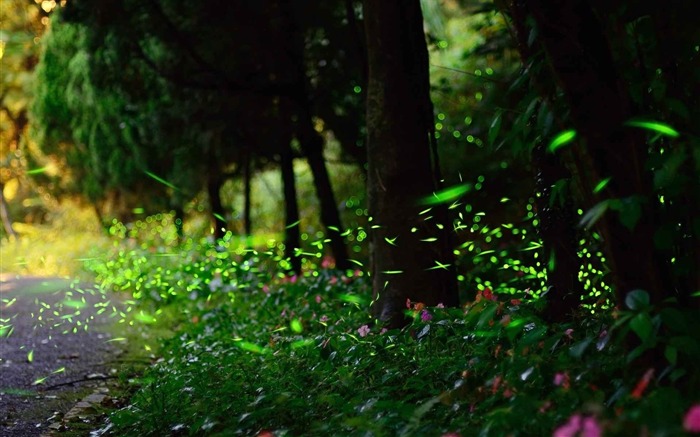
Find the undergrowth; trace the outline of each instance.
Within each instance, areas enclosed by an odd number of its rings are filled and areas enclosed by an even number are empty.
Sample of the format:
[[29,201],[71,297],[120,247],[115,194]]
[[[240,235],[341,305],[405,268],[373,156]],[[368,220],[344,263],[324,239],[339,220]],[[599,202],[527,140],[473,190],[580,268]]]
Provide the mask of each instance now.
[[[570,324],[548,325],[540,317],[543,301],[526,292],[514,293],[480,287],[461,308],[426,308],[421,302],[407,302],[406,313],[414,321],[402,330],[385,331],[368,317],[371,297],[367,274],[361,271],[341,271],[319,267],[297,277],[278,271],[279,257],[274,251],[262,252],[203,243],[175,253],[166,248],[121,250],[106,261],[89,264],[104,286],[131,293],[135,302],[133,322],[154,325],[166,323],[175,334],[163,340],[159,359],[138,382],[139,388],[127,406],[112,415],[107,435],[266,435],[480,436],[557,435],[681,435],[700,398],[698,374],[694,367],[700,357],[700,328],[697,313],[652,309],[644,291],[631,293],[624,309],[582,314]],[[663,367],[637,366],[639,357],[650,351],[663,351]],[[622,346],[631,334],[640,343],[633,351]]]

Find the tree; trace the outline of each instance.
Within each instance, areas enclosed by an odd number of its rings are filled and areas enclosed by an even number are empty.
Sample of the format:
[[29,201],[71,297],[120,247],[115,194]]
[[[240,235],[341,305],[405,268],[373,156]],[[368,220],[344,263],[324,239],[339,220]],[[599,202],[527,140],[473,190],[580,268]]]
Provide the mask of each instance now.
[[16,0],[4,1],[0,11],[0,20],[3,24],[0,35],[0,217],[6,234],[13,237],[17,235],[12,226],[12,220],[9,202],[4,193],[5,186],[10,181],[17,186],[26,182],[24,175],[26,161],[22,148],[28,124],[28,108],[31,97],[32,73],[38,61],[40,46],[38,42],[49,22],[49,14],[56,5],[42,5]]
[[[213,131],[227,138],[232,136],[231,124],[245,130],[240,120],[251,119],[250,108],[257,106],[256,99],[266,101],[272,97],[293,101],[293,110],[287,113],[290,119],[268,118],[255,124],[261,126],[273,121],[294,126],[293,133],[309,162],[321,208],[321,218],[327,229],[338,267],[349,268],[338,210],[323,157],[323,141],[315,129],[312,93],[306,60],[312,55],[306,50],[308,39],[319,37],[313,34],[321,32],[317,21],[312,26],[304,19],[307,6],[288,1],[267,1],[250,10],[247,5],[193,4],[185,7],[169,0],[154,0],[145,2],[124,2],[117,4],[92,4],[88,2],[69,4],[67,15],[69,19],[83,24],[88,28],[91,52],[100,53],[105,45],[113,45],[116,62],[145,66],[151,70],[149,74],[185,91],[181,94],[197,95],[202,104],[194,107],[175,92],[169,91],[170,103],[183,112],[198,115],[196,124],[189,122],[189,133]],[[286,153],[287,144],[265,144],[254,135],[245,134],[245,144],[222,140],[202,144],[199,151],[204,155],[205,181],[215,222],[215,236],[221,236],[224,223],[223,206],[219,200],[219,189],[227,178],[226,169],[238,160],[244,161],[247,152],[268,157]],[[318,8],[324,14],[332,14],[342,2]],[[112,83],[125,84],[124,79],[111,75]],[[103,70],[96,75],[108,77],[111,72]],[[192,153],[192,162],[202,162]],[[274,29],[266,28],[267,23],[275,23]],[[346,93],[353,93],[348,85]],[[338,19],[331,21],[337,27]]]
[[373,313],[378,319],[393,327],[404,324],[403,312],[407,300],[432,305],[457,305],[458,301],[453,257],[446,232],[451,232],[444,205],[438,205],[428,214],[421,215],[420,200],[439,190],[438,178],[432,165],[431,146],[433,139],[433,111],[429,93],[428,55],[419,0],[366,0],[364,4],[365,33],[367,41],[368,76],[367,107],[368,193],[371,222],[371,263],[374,297]]
[[[577,137],[562,154],[576,182],[579,200],[588,212],[581,222],[589,227],[595,226],[603,240],[617,301],[621,304],[627,292],[637,289],[648,290],[654,304],[667,304],[669,296],[687,303],[698,283],[697,266],[699,223],[687,205],[697,205],[697,170],[700,166],[697,151],[697,112],[693,104],[697,99],[697,77],[693,78],[699,57],[692,38],[679,38],[678,27],[697,36],[697,29],[683,18],[691,11],[678,3],[668,7],[640,1],[633,9],[619,1],[596,5],[583,1],[557,2],[539,0],[530,2],[514,2],[511,9],[521,52],[531,74],[540,68],[533,68],[532,53],[541,49],[547,56],[541,66],[558,88],[539,91],[549,104],[557,100],[561,106],[555,115],[561,126],[574,127]],[[670,17],[679,19],[669,27]],[[669,63],[669,52],[674,52],[673,61]],[[669,126],[680,126],[680,132]]]

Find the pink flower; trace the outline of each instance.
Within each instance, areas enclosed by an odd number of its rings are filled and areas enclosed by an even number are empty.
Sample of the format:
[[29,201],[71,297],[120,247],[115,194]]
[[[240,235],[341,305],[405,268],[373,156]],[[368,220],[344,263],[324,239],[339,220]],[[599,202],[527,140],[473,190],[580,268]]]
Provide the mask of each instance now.
[[582,437],[602,437],[602,430],[600,425],[595,418],[591,417],[587,417],[583,419],[582,430]]
[[332,276],[329,281],[330,286],[331,285],[335,285],[338,281],[338,278],[336,276]]
[[421,313],[421,319],[423,322],[427,322],[431,320],[433,317],[427,310],[423,309]]
[[570,417],[568,422],[555,430],[552,437],[575,437],[581,429],[582,421],[582,417],[578,414],[577,414]]
[[572,328],[568,328],[564,333],[570,340],[572,337],[571,333],[572,334],[574,330]]
[[454,432],[450,432],[442,435],[441,437],[461,437],[459,433]]
[[289,278],[289,282],[293,284],[296,283],[298,278],[296,274],[294,275]]
[[326,269],[331,268],[335,266],[335,259],[329,256],[325,256],[322,261],[321,266],[322,268]]
[[322,299],[320,295],[316,295],[315,298],[316,303],[319,303],[320,304]]
[[684,430],[688,432],[695,433],[700,433],[700,403],[694,405],[689,409],[684,418],[683,425]]
[[602,429],[600,425],[594,417],[583,417],[579,414],[572,415],[568,422],[555,430],[552,437],[575,437],[579,436],[584,437],[602,437]]
[[438,303],[436,307],[439,308],[445,308],[444,304],[442,303]]
[[368,325],[362,325],[357,331],[360,336],[360,337],[364,337],[368,335],[370,331],[370,327],[369,329]]
[[570,381],[568,373],[564,372],[560,372],[555,374],[553,383],[557,386],[561,386],[566,389],[568,389],[570,385]]
[[389,330],[386,328],[382,328],[380,331],[380,335],[381,335],[387,332]]
[[319,320],[322,323],[324,323],[328,321],[329,319],[326,315],[322,315]]

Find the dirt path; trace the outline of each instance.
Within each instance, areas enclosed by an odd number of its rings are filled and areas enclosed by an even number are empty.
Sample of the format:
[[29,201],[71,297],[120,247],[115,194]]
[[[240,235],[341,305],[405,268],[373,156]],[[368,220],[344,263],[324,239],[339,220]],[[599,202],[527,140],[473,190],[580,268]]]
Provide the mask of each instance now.
[[[106,391],[105,382],[114,376],[107,363],[114,358],[120,350],[106,330],[113,321],[111,307],[104,296],[91,287],[58,278],[18,277],[0,274],[0,384],[0,437],[24,437],[48,435],[66,413],[87,395]],[[104,312],[97,314],[104,307]]]

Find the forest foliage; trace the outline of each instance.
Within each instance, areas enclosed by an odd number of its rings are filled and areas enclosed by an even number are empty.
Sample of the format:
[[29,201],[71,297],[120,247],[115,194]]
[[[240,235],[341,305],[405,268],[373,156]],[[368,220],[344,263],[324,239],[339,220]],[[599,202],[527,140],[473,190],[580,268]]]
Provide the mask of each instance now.
[[130,294],[129,309],[119,317],[133,326],[171,325],[173,335],[158,352],[164,358],[137,382],[130,404],[109,419],[117,431],[146,434],[325,433],[388,435],[527,435],[676,434],[697,429],[700,376],[693,366],[700,357],[699,194],[698,96],[700,45],[690,6],[650,2],[528,1],[329,1],[312,5],[300,0],[267,0],[256,4],[159,0],[110,2],[74,1],[26,6],[33,37],[32,56],[21,58],[14,47],[28,34],[21,18],[2,34],[2,53],[11,68],[3,81],[0,122],[13,128],[3,135],[2,212],[7,247],[63,200],[73,198],[90,208],[115,247],[87,257],[86,267],[103,286]]

